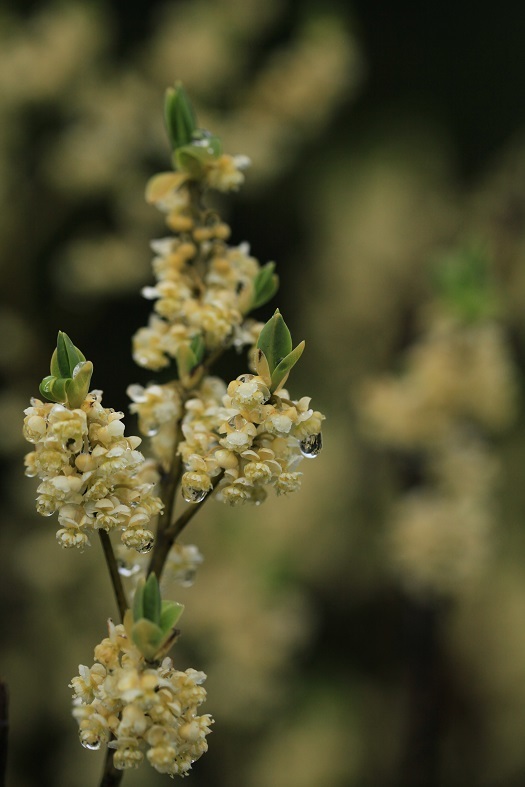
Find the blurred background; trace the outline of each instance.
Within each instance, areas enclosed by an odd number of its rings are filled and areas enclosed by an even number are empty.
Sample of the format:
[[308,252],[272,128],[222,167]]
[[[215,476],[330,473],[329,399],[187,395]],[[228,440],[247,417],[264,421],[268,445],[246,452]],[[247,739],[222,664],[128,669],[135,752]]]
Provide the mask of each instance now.
[[[91,787],[98,782],[104,756],[80,748],[67,684],[105,634],[107,616],[117,615],[98,546],[81,555],[61,551],[54,540],[55,523],[36,516],[35,482],[23,476],[22,412],[46,371],[58,328],[67,332],[95,365],[94,386],[104,390],[104,405],[127,411],[126,386],[152,379],[131,361],[130,336],[147,321],[150,305],[138,293],[151,280],[149,240],[165,234],[161,216],[142,199],[147,178],[170,165],[162,121],[164,87],[181,78],[195,103],[200,123],[222,136],[226,152],[247,154],[254,162],[242,191],[219,202],[236,244],[246,240],[261,263],[274,259],[281,278],[281,293],[257,315],[266,320],[278,304],[297,341],[306,338],[307,349],[288,386],[294,399],[307,394],[327,416],[324,451],[317,460],[305,460],[302,491],[255,508],[229,509],[212,502],[184,534],[206,557],[193,588],[169,588],[169,596],[187,604],[174,662],[208,672],[206,710],[216,719],[208,754],[195,765],[190,778],[196,787],[516,787],[525,783],[525,513],[523,372],[525,367],[525,14],[517,1],[483,15],[452,4],[266,0],[3,1],[0,5],[0,326],[2,508],[0,513],[1,629],[0,671],[11,692],[9,787]],[[125,785],[161,785],[167,780],[146,767],[124,776]],[[216,371],[229,380],[245,370],[244,358],[233,355]]]

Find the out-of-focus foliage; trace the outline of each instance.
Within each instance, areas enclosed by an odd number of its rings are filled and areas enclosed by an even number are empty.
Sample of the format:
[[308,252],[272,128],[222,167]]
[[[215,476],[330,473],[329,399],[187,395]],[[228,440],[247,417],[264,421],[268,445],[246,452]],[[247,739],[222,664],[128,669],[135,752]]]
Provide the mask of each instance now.
[[[125,387],[146,377],[130,361],[130,336],[146,318],[138,289],[151,278],[148,240],[163,232],[156,213],[142,199],[146,180],[169,162],[161,111],[164,87],[181,78],[196,105],[200,123],[217,131],[229,152],[249,155],[254,164],[228,218],[240,243],[247,239],[258,257],[277,259],[292,335],[307,338],[308,352],[296,369],[327,416],[323,459],[307,465],[300,495],[231,513],[211,503],[186,536],[205,556],[193,588],[165,587],[162,594],[186,605],[181,636],[172,655],[179,669],[194,666],[207,672],[208,708],[216,718],[208,756],[195,766],[191,780],[220,787],[347,787],[436,784],[446,787],[513,787],[525,775],[524,498],[521,478],[525,454],[521,378],[525,355],[525,146],[518,135],[465,181],[457,176],[453,145],[439,122],[397,122],[380,103],[367,112],[366,103],[376,64],[340,5],[244,0],[155,3],[140,33],[129,39],[115,3],[45,3],[24,14],[3,10],[0,20],[0,273],[3,298],[0,308],[3,493],[0,535],[3,631],[0,667],[12,694],[10,779],[17,787],[95,785],[102,762],[78,746],[67,681],[104,633],[108,615],[115,613],[101,554],[95,547],[81,555],[61,552],[47,523],[35,520],[33,499],[22,473],[21,412],[44,374],[58,326],[69,332],[92,360],[106,399],[125,409]],[[467,288],[469,319],[451,313],[432,272],[461,258],[465,249],[483,249],[491,305]],[[144,783],[141,771],[124,777],[130,786]]]

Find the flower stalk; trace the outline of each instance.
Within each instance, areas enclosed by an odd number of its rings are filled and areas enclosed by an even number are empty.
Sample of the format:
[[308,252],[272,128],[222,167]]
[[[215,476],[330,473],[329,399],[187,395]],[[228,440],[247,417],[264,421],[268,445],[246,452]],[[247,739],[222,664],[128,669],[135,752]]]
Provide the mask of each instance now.
[[[162,600],[159,581],[174,550],[185,550],[183,580],[192,579],[202,556],[194,545],[179,545],[176,540],[211,497],[226,505],[261,504],[272,488],[278,496],[296,491],[301,484],[300,461],[320,453],[322,414],[312,409],[308,396],[293,401],[284,386],[304,349],[304,341],[295,346],[279,309],[265,325],[249,315],[273,297],[279,285],[273,261],[261,266],[246,244],[229,246],[230,227],[205,203],[208,190],[235,191],[243,181],[247,158],[224,154],[220,139],[198,126],[196,115],[181,84],[166,93],[165,118],[174,169],[154,176],[146,186],[146,200],[164,213],[171,235],[153,242],[155,286],[144,287],[142,294],[154,304],[148,325],[138,330],[133,340],[133,357],[138,365],[155,373],[173,364],[174,376],[167,384],[130,385],[128,391],[150,459],[137,450],[143,438],[124,435],[123,414],[102,406],[101,391],[88,391],[94,366],[61,330],[47,376],[39,388],[47,403],[34,398],[25,412],[24,435],[35,449],[26,456],[26,475],[39,477],[37,509],[44,516],[58,515],[57,540],[62,547],[85,549],[92,534],[98,532],[120,616],[119,625],[108,620],[108,636],[95,647],[92,667],[81,665],[71,684],[81,744],[88,749],[108,747],[101,787],[119,785],[124,771],[145,762],[162,774],[185,776],[206,749],[212,718],[197,712],[206,697],[204,673],[191,669],[179,672],[168,655],[180,631],[175,627],[183,608],[178,602]],[[227,349],[248,349],[247,371],[228,383],[210,375],[217,360]],[[115,550],[133,552],[139,575],[130,607]],[[175,512],[179,490],[187,504],[178,516]],[[140,556],[151,552],[148,566]]]

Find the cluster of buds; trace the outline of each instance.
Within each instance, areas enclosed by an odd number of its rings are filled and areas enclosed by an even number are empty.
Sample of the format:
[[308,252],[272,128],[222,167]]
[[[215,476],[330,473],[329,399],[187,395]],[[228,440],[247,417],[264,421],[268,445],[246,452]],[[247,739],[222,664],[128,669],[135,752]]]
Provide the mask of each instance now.
[[226,244],[231,229],[215,213],[202,205],[201,197],[205,189],[231,190],[238,187],[244,178],[240,168],[248,163],[246,159],[222,154],[219,140],[197,126],[194,114],[182,87],[168,91],[166,103],[166,122],[173,151],[173,161],[176,171],[157,174],[151,179],[146,190],[146,200],[166,214],[166,224],[177,235],[153,241],[153,269],[157,284],[143,288],[143,296],[154,301],[154,311],[147,326],[138,330],[133,341],[134,360],[141,366],[155,370],[167,367],[172,359],[176,360],[181,379],[187,377],[207,352],[231,344],[238,346],[253,345],[261,326],[246,317],[247,313],[269,300],[275,294],[278,284],[273,262],[261,267],[258,261],[250,255],[247,243],[233,248]]
[[[89,543],[88,532],[95,530],[122,530],[122,543],[140,552],[150,551],[155,536],[149,528],[150,520],[163,509],[160,499],[153,494],[154,486],[151,469],[137,449],[142,440],[137,436],[124,437],[123,413],[102,407],[100,391],[87,392],[92,367],[64,333],[60,332],[51,363],[51,375],[42,382],[41,393],[55,402],[45,403],[35,398],[25,411],[24,436],[35,448],[25,457],[26,475],[39,477],[42,482],[38,487],[37,510],[43,517],[57,513],[60,526],[56,538],[62,546],[82,548]],[[88,364],[88,373],[77,388],[75,384]]]
[[213,721],[209,715],[198,715],[198,709],[207,697],[203,685],[206,675],[190,668],[182,672],[175,669],[171,659],[165,656],[178,632],[174,627],[183,610],[182,605],[171,602],[162,602],[155,575],[151,575],[146,583],[142,581],[135,594],[133,610],[128,610],[123,625],[115,625],[109,620],[109,636],[95,647],[94,655],[95,663],[90,667],[80,665],[78,675],[73,678],[70,685],[74,692],[74,715],[78,722],[80,741],[85,748],[96,750],[105,745],[114,750],[113,763],[118,770],[137,768],[145,759],[160,773],[185,776],[193,764],[207,749],[206,737]]
[[324,416],[311,408],[308,396],[292,402],[283,386],[290,370],[302,353],[304,342],[292,350],[291,336],[278,310],[260,333],[255,353],[256,374],[243,374],[230,383],[226,391],[218,385],[214,388],[216,395],[215,401],[210,401],[209,385],[205,390],[205,398],[197,397],[187,401],[182,426],[184,438],[179,448],[186,470],[182,478],[182,494],[188,502],[201,502],[214,486],[214,478],[218,479],[217,499],[232,505],[263,502],[267,495],[266,488],[273,486],[278,494],[293,492],[300,487],[301,473],[295,469],[303,457],[316,457],[322,448],[321,426]]

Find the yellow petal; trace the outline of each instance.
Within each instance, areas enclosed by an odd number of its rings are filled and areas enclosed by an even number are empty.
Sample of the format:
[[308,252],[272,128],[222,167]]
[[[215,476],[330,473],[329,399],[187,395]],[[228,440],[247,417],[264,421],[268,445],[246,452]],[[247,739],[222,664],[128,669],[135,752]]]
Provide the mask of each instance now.
[[176,190],[188,180],[188,174],[181,172],[167,172],[160,173],[152,177],[148,182],[146,187],[145,198],[148,203],[153,204],[165,197],[170,192]]

